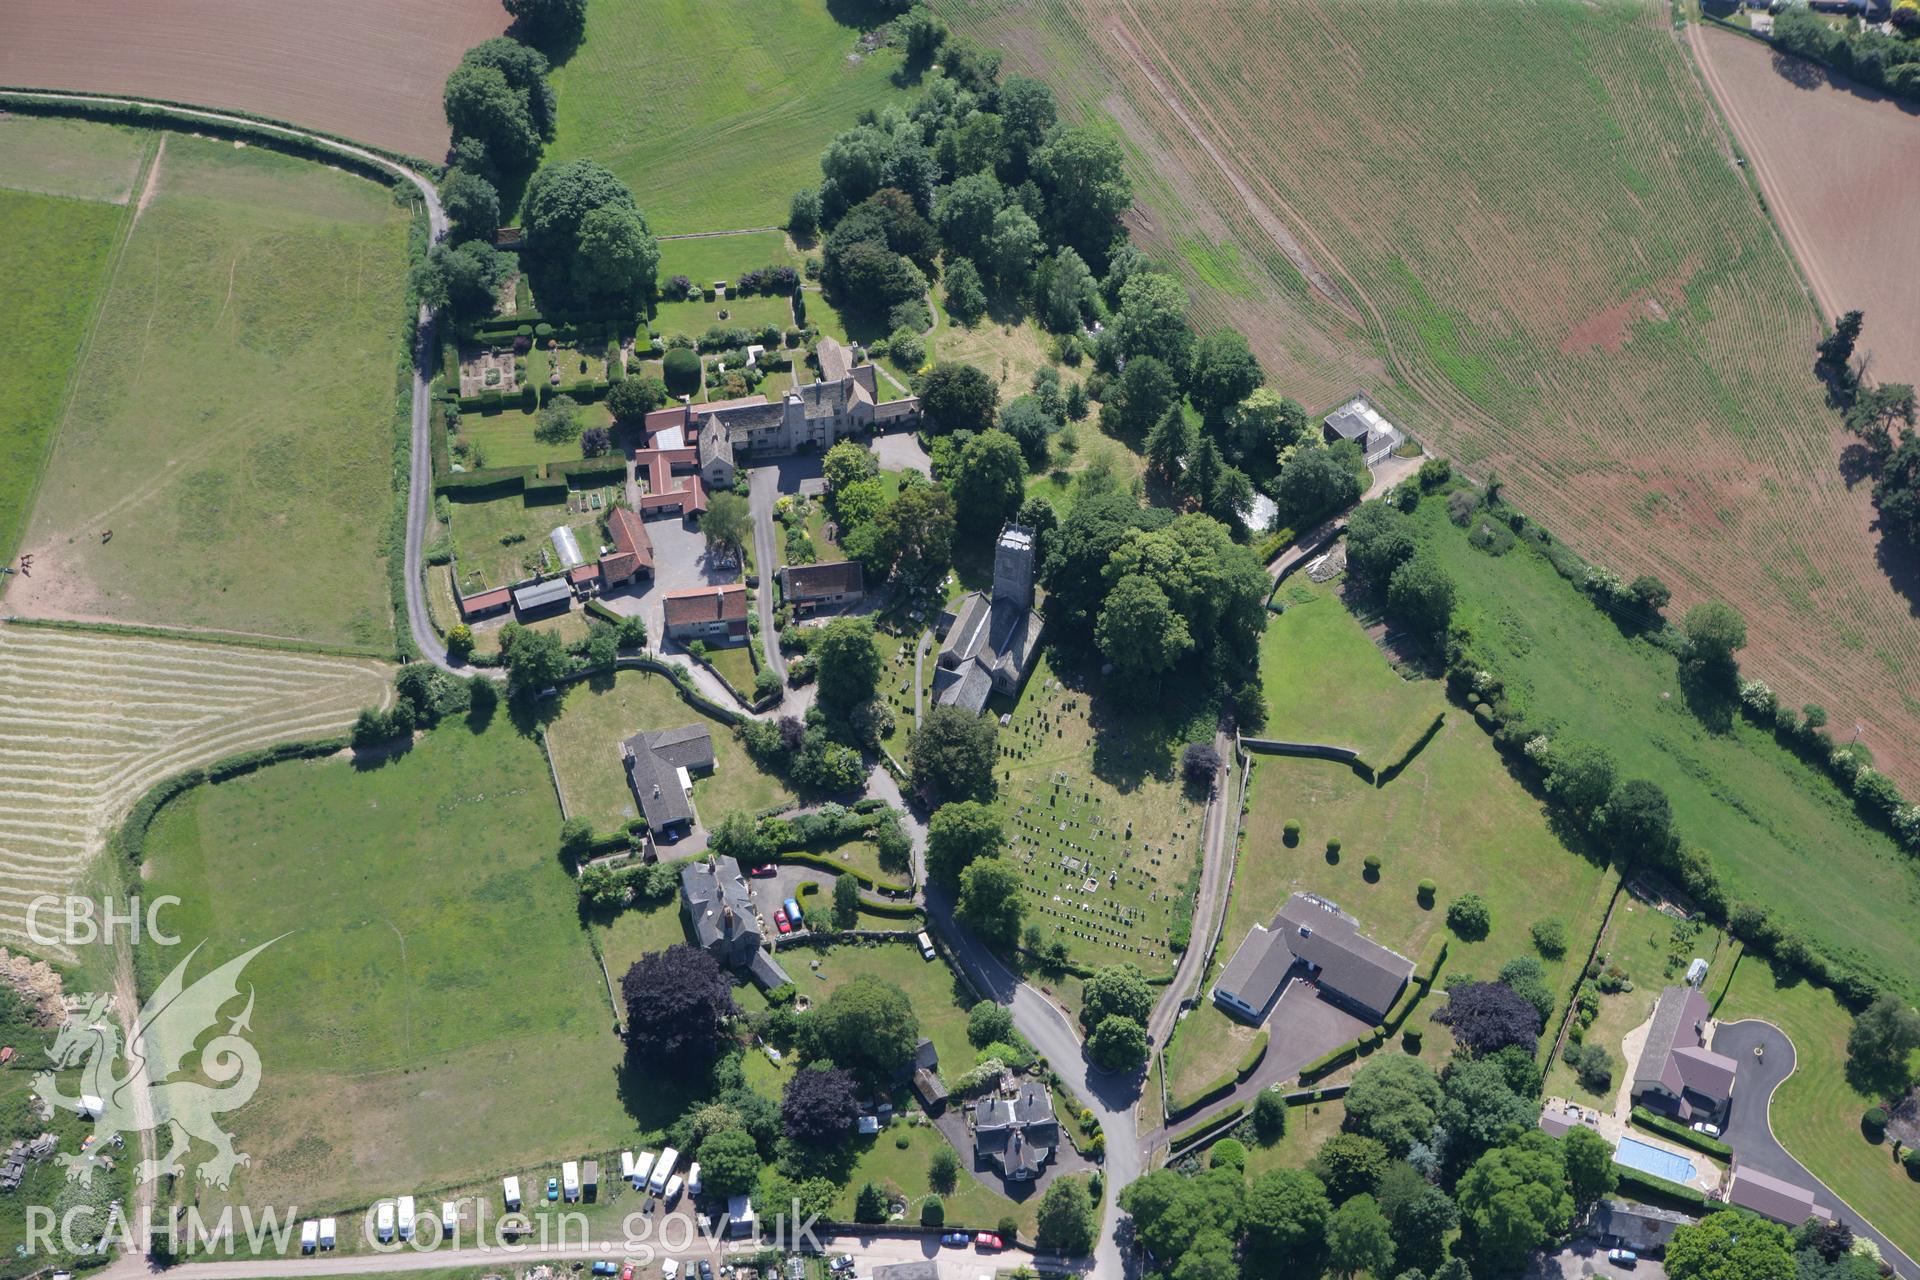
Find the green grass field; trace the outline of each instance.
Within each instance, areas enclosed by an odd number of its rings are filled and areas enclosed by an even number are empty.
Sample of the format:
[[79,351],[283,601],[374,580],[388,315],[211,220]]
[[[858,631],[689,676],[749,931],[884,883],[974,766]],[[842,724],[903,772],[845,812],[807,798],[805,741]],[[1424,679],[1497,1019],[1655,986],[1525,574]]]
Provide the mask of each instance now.
[[[1687,706],[1674,656],[1627,635],[1523,542],[1498,559],[1472,549],[1463,530],[1448,522],[1442,501],[1431,501],[1415,513],[1423,537],[1457,581],[1457,618],[1469,625],[1513,701],[1550,732],[1595,741],[1612,751],[1626,776],[1648,777],[1667,791],[1683,839],[1709,852],[1732,898],[1756,900],[1805,933],[1824,951],[1848,960],[1910,996],[1920,991],[1920,938],[1909,925],[1920,902],[1920,865],[1863,822],[1832,783],[1736,715],[1727,732],[1714,733]],[[1848,887],[1843,893],[1806,893],[1811,878]]]
[[1371,643],[1354,643],[1357,635],[1365,639],[1336,590],[1310,583],[1303,574],[1290,580],[1276,598],[1286,611],[1270,621],[1261,643],[1263,682],[1270,708],[1264,737],[1353,747],[1376,772],[1400,758],[1447,708],[1443,690],[1437,684],[1409,682],[1398,675]]
[[1730,987],[1714,1013],[1721,1023],[1759,1017],[1781,1028],[1794,1042],[1795,1072],[1775,1090],[1769,1118],[1775,1137],[1796,1157],[1910,1256],[1920,1256],[1920,1188],[1891,1158],[1891,1142],[1875,1147],[1862,1136],[1859,1118],[1876,1101],[1857,1092],[1845,1079],[1846,1041],[1852,1019],[1830,993],[1793,977],[1783,981],[1758,956],[1741,957]]
[[852,127],[859,111],[907,99],[888,79],[901,63],[898,53],[858,49],[860,31],[837,21],[827,0],[601,0],[590,8],[582,47],[551,77],[559,99],[558,135],[547,151],[548,162],[586,157],[602,161],[632,187],[656,234],[783,225],[792,191],[819,182],[818,154],[835,135]]
[[[548,443],[538,440],[534,433],[537,421],[536,412],[513,407],[494,413],[469,413],[461,415],[459,436],[480,451],[480,462],[486,468],[534,466],[545,463],[578,461],[583,454],[577,440]],[[612,417],[603,404],[580,405],[577,416],[583,428],[612,425]]]
[[182,135],[166,136],[156,196],[137,222],[115,271],[24,541],[37,557],[32,590],[9,592],[17,612],[268,634],[387,652],[394,633],[381,545],[390,514],[398,332],[403,322],[407,218],[383,187],[305,161]]
[[1181,1019],[1166,1051],[1170,1091],[1175,1099],[1195,1094],[1238,1066],[1262,1030],[1228,1016],[1210,999],[1205,999]]
[[[1174,762],[1183,743],[1209,737],[1206,727],[1184,723],[1180,708],[1130,708],[1059,685],[1045,659],[1037,665],[1000,736],[1003,757],[1000,793],[1009,839],[1008,854],[1027,873],[1027,918],[1066,942],[1074,961],[1096,965],[1130,961],[1151,975],[1169,972],[1176,959],[1168,944],[1177,900],[1190,896],[1189,879],[1199,864],[1201,806],[1184,796]],[[988,704],[991,714],[1010,710],[998,696]]]
[[[600,831],[613,830],[638,814],[619,750],[620,741],[643,729],[665,729],[705,719],[682,700],[666,677],[649,672],[622,671],[610,687],[602,681],[580,681],[567,688],[560,714],[547,725],[547,739],[569,814],[586,818]],[[734,809],[750,812],[794,801],[781,780],[760,771],[727,727],[707,719],[716,753],[716,768],[709,777],[695,779],[695,806],[703,824],[711,828]]]
[[[252,1039],[264,1062],[261,1092],[236,1118],[238,1146],[254,1155],[232,1192],[256,1202],[351,1206],[398,1190],[453,1185],[499,1168],[624,1139],[658,1122],[645,1098],[622,1089],[622,1055],[602,979],[576,915],[575,887],[553,851],[560,818],[539,746],[498,713],[482,732],[459,720],[425,735],[404,755],[364,769],[346,758],[280,765],[232,782],[197,789],[164,810],[149,843],[149,890],[180,895],[180,935],[209,942],[195,969],[278,937],[245,974],[257,990]],[[138,956],[144,990],[185,953],[149,945]]]
[[120,204],[129,202],[142,162],[156,141],[153,134],[125,127],[52,117],[9,115],[0,119],[0,188]]
[[[1612,889],[1613,875],[1567,849],[1549,827],[1540,805],[1508,774],[1492,745],[1468,717],[1450,711],[1446,725],[1383,787],[1364,780],[1345,764],[1272,754],[1252,756],[1251,803],[1223,937],[1223,955],[1230,955],[1253,923],[1267,923],[1291,891],[1310,891],[1327,897],[1358,918],[1366,934],[1417,962],[1454,898],[1470,890],[1480,893],[1492,911],[1492,930],[1482,942],[1451,941],[1446,971],[1489,980],[1508,959],[1533,952],[1528,932],[1536,921],[1557,917],[1567,929],[1569,956],[1584,956]],[[1355,723],[1426,724],[1436,709],[1438,685],[1399,682],[1357,621],[1325,587],[1296,609],[1312,626],[1280,627],[1290,640],[1264,649],[1263,684],[1276,706],[1297,695],[1290,688],[1308,679],[1321,662],[1373,694],[1353,705]],[[1579,960],[1544,961],[1550,986],[1564,999],[1564,969]],[[1437,883],[1435,907],[1420,907],[1416,887],[1425,878]],[[1298,846],[1288,848],[1282,830],[1289,819],[1302,823]],[[1363,859],[1373,853],[1383,860],[1378,881],[1368,881]],[[1423,1025],[1439,1002],[1429,1000],[1414,1014],[1414,1025]],[[1362,674],[1370,661],[1398,688]],[[1342,843],[1336,859],[1326,849],[1334,838]],[[1320,733],[1340,727],[1323,718]]]
[[662,241],[657,278],[663,281],[685,274],[697,287],[711,287],[718,279],[734,283],[743,272],[773,266],[790,266],[798,270],[803,264],[803,256],[782,231],[771,231],[713,236],[696,236]]
[[[64,411],[68,382],[106,282],[106,270],[128,211],[110,204],[0,190],[0,221],[8,230],[0,240],[0,275],[10,282],[14,338],[0,383],[0,563],[11,564],[27,524],[28,506]],[[0,154],[0,172],[6,172],[7,158]],[[11,131],[0,128],[0,141]]]

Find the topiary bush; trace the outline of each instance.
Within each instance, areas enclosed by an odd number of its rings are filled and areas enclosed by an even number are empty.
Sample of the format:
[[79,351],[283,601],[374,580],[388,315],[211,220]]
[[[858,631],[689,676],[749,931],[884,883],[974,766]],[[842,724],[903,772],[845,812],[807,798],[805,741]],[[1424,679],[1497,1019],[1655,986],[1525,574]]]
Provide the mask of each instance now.
[[1370,883],[1376,883],[1380,879],[1382,860],[1377,854],[1368,854],[1363,860],[1363,878]]
[[1531,928],[1531,936],[1535,946],[1542,956],[1548,959],[1559,959],[1564,955],[1567,944],[1565,927],[1559,920],[1550,919],[1538,922]]
[[1886,1127],[1889,1118],[1887,1113],[1883,1108],[1875,1106],[1865,1112],[1861,1120],[1861,1129],[1864,1136],[1871,1142],[1877,1144],[1884,1140]]
[[1447,925],[1456,935],[1466,941],[1476,941],[1486,938],[1491,926],[1491,913],[1484,900],[1477,893],[1468,892],[1453,900],[1448,909],[1446,916]]
[[1404,1052],[1416,1056],[1422,1051],[1423,1037],[1421,1030],[1409,1028],[1403,1032],[1401,1038],[1401,1044]]
[[1301,823],[1297,820],[1288,820],[1283,827],[1283,840],[1287,847],[1296,847],[1299,841],[1301,832]]
[[1417,903],[1424,909],[1431,910],[1435,904],[1437,892],[1437,886],[1434,881],[1422,879],[1417,886]]
[[1903,1164],[1908,1177],[1920,1182],[1920,1148],[1914,1148],[1906,1151],[1903,1157]]
[[677,347],[668,351],[663,358],[662,365],[663,380],[669,392],[676,395],[690,395],[699,388],[701,369],[699,358],[691,349]]
[[1341,840],[1337,838],[1330,838],[1326,845],[1326,859],[1329,865],[1337,865],[1339,859],[1342,846]]

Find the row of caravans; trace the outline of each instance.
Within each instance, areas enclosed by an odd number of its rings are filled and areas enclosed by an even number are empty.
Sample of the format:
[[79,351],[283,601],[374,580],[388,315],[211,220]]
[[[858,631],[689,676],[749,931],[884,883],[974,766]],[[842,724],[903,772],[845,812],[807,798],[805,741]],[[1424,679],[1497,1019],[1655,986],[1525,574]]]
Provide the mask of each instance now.
[[[403,1195],[394,1200],[382,1200],[374,1208],[375,1238],[384,1244],[396,1239],[407,1241],[413,1238],[418,1218],[415,1198],[411,1195]],[[314,1244],[321,1249],[334,1248],[334,1218],[325,1218],[316,1224],[310,1221],[302,1226],[302,1250],[312,1253]],[[459,1219],[458,1202],[448,1201],[442,1204],[439,1221],[441,1238],[450,1238],[455,1234]],[[312,1241],[308,1239],[307,1227],[315,1227]]]

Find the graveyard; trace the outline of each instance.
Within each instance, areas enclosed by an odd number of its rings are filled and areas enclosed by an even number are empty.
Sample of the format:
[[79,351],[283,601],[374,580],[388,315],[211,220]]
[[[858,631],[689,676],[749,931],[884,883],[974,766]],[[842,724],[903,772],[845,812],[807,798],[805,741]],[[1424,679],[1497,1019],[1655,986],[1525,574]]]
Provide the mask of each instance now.
[[1162,723],[1122,720],[1083,692],[1067,688],[1042,661],[1000,732],[1003,764],[1001,791],[1008,835],[1007,855],[1027,871],[1028,921],[1039,926],[1046,943],[1061,939],[1073,963],[1094,966],[1130,961],[1150,975],[1168,973],[1177,962],[1174,940],[1184,943],[1200,868],[1202,807],[1186,798],[1173,771],[1173,750],[1162,745]]

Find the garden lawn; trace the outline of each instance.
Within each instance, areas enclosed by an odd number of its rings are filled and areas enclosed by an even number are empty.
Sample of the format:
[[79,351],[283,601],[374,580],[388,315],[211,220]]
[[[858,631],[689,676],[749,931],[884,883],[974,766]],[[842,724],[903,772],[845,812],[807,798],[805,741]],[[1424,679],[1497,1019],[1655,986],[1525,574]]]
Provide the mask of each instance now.
[[[783,965],[795,979],[800,996],[818,1003],[835,989],[856,977],[877,977],[904,989],[919,1021],[921,1034],[933,1040],[939,1061],[939,1072],[950,1082],[975,1064],[975,1052],[967,1038],[967,1012],[973,1001],[971,990],[942,959],[924,960],[917,948],[903,941],[870,946],[840,945],[822,950],[794,949],[783,953]],[[889,928],[914,928],[908,921],[895,921]],[[830,911],[830,898],[818,909]],[[817,971],[808,967],[816,959],[820,962]]]
[[[1732,958],[1721,946],[1723,936],[1709,924],[1681,922],[1624,893],[1619,897],[1601,953],[1609,967],[1618,966],[1633,985],[1633,990],[1599,995],[1600,1011],[1584,1035],[1585,1042],[1602,1046],[1614,1061],[1612,1085],[1598,1094],[1583,1087],[1563,1058],[1557,1058],[1546,1076],[1545,1092],[1611,1111],[1622,1083],[1631,1076],[1634,1063],[1626,1059],[1621,1042],[1628,1033],[1648,1022],[1663,986],[1682,982],[1688,962],[1695,956],[1709,960],[1710,974],[1704,989],[1715,990]],[[1569,952],[1575,950],[1577,942],[1569,933]]]
[[[503,709],[479,732],[462,718],[421,736],[409,752],[363,766],[347,757],[283,764],[225,783],[197,788],[168,806],[151,830],[147,867],[150,892],[178,894],[178,932],[208,944],[194,971],[273,939],[244,975],[256,992],[250,1036],[264,1064],[261,1092],[234,1117],[238,1147],[254,1156],[230,1193],[249,1202],[347,1208],[402,1188],[428,1189],[491,1175],[492,1170],[626,1139],[665,1121],[650,1111],[652,1094],[623,1091],[606,990],[577,917],[575,887],[553,851],[560,818],[538,742],[516,731]],[[149,992],[185,952],[150,945],[137,953],[142,987]]]
[[660,730],[695,722],[705,723],[711,732],[717,764],[711,775],[694,779],[696,808],[701,824],[711,829],[731,810],[753,812],[794,802],[792,794],[778,778],[759,770],[727,726],[708,719],[682,700],[668,677],[646,671],[620,671],[611,685],[603,679],[576,682],[567,688],[559,714],[547,726],[547,740],[568,814],[588,819],[596,829],[605,833],[639,816],[620,752],[620,742],[643,729]]
[[706,658],[718,674],[742,697],[749,701],[753,700],[756,673],[749,645],[718,645],[707,651]]
[[30,590],[10,590],[8,603],[19,613],[257,633],[384,653],[392,651],[393,627],[385,551],[392,516],[396,411],[404,411],[400,334],[405,323],[407,217],[385,186],[266,150],[170,134],[153,195],[118,260],[25,539],[38,556]]
[[626,972],[643,956],[688,941],[682,911],[677,897],[663,904],[626,910],[608,920],[593,925],[607,971],[617,991]]
[[[852,1221],[857,1192],[870,1181],[907,1199],[907,1223],[918,1224],[922,1204],[933,1191],[928,1181],[928,1168],[934,1152],[951,1144],[932,1123],[912,1124],[897,1115],[891,1125],[872,1136],[855,1136],[849,1140],[857,1155],[850,1174],[836,1197],[831,1216],[839,1221]],[[1002,1218],[1011,1216],[1019,1223],[1022,1235],[1031,1240],[1040,1196],[1019,1203],[987,1187],[969,1171],[970,1157],[961,1152],[961,1165],[952,1194],[941,1195],[945,1223],[955,1228],[993,1231]]]
[[1246,1143],[1248,1154],[1246,1173],[1250,1181],[1270,1170],[1280,1168],[1304,1168],[1327,1139],[1341,1131],[1346,1110],[1340,1100],[1322,1102],[1288,1107],[1285,1135],[1269,1146],[1252,1139]]
[[1226,1015],[1211,999],[1206,999],[1182,1018],[1166,1053],[1170,1095],[1176,1100],[1191,1097],[1223,1076],[1236,1071],[1260,1034],[1261,1028],[1250,1026]]
[[[459,500],[455,489],[447,498],[463,591],[470,593],[486,587],[509,585],[530,576],[536,562],[551,570],[560,564],[549,535],[560,524],[573,528],[582,553],[591,562],[600,543],[599,518],[603,512],[570,512],[565,502],[530,503],[521,495],[476,501]],[[615,496],[619,491],[609,487],[605,492]]]
[[855,125],[859,111],[906,101],[911,94],[890,81],[901,60],[892,50],[863,50],[857,29],[839,23],[828,0],[597,0],[589,9],[584,42],[551,79],[558,97],[557,137],[547,149],[548,163],[587,157],[604,163],[633,188],[655,234],[776,226],[785,222],[792,191],[821,181],[817,157],[832,138]]
[[[549,443],[538,440],[534,435],[537,413],[515,407],[495,413],[466,413],[461,416],[460,435],[481,451],[481,464],[486,468],[536,466],[543,463],[577,461],[583,456],[578,439]],[[584,429],[597,426],[610,426],[613,419],[602,403],[581,406],[576,416]]]
[[1270,620],[1261,642],[1261,663],[1268,704],[1268,724],[1261,737],[1352,747],[1377,772],[1399,759],[1448,707],[1441,686],[1430,682],[1407,682],[1394,671],[1331,586],[1314,584],[1302,574],[1281,587],[1275,600],[1286,612]]
[[[12,564],[27,522],[29,504],[65,410],[69,378],[80,357],[87,331],[107,282],[108,265],[127,212],[122,208],[102,203],[0,190],[0,222],[8,231],[0,240],[0,277],[8,281],[11,300],[11,336],[5,377],[0,379],[0,563]],[[23,117],[0,120],[0,174],[9,172],[5,143]]]
[[804,260],[783,231],[768,231],[725,235],[699,235],[660,241],[661,257],[656,277],[664,282],[677,275],[684,275],[697,286],[710,287],[717,281],[736,282],[743,272],[773,266],[802,267]]
[[[1498,559],[1477,551],[1446,517],[1444,501],[1424,502],[1415,516],[1424,540],[1455,579],[1459,603],[1454,617],[1471,627],[1479,652],[1506,684],[1507,697],[1546,733],[1593,741],[1611,750],[1627,777],[1647,777],[1667,791],[1681,837],[1708,852],[1733,901],[1755,901],[1807,936],[1820,950],[1850,963],[1911,1000],[1920,995],[1920,935],[1910,925],[1920,909],[1920,862],[1900,851],[1889,837],[1865,825],[1833,783],[1735,713],[1725,731],[1716,732],[1688,707],[1674,656],[1623,632],[1523,541]],[[1834,892],[1807,892],[1811,882],[1834,887]]]
[[783,331],[794,324],[791,302],[786,296],[752,295],[708,302],[704,300],[689,300],[659,303],[650,324],[651,329],[659,333],[663,341],[679,334],[699,339],[711,328],[744,328],[756,331],[771,324]]
[[1860,1116],[1877,1101],[1855,1091],[1845,1078],[1846,1039],[1853,1020],[1828,991],[1793,977],[1784,982],[1758,956],[1743,956],[1713,1016],[1722,1023],[1760,1017],[1783,1030],[1795,1044],[1795,1072],[1774,1093],[1769,1118],[1775,1136],[1787,1150],[1911,1257],[1920,1255],[1920,1186],[1891,1159],[1891,1144],[1873,1146],[1861,1135]]
[[125,127],[54,117],[10,115],[0,119],[0,188],[120,204],[128,203],[145,157],[157,140],[154,134]]
[[1063,939],[1074,962],[1095,966],[1127,961],[1151,975],[1168,973],[1176,961],[1169,941],[1197,884],[1202,807],[1186,797],[1178,778],[1176,758],[1185,742],[1210,739],[1212,720],[1205,712],[1178,705],[1122,705],[1119,699],[1068,689],[1056,680],[1049,660],[1037,664],[1014,707],[997,695],[989,704],[990,715],[1011,711],[1012,723],[998,732],[1002,753],[999,793],[1009,839],[1007,854],[1024,873],[1028,895],[1025,916],[1049,937]]

